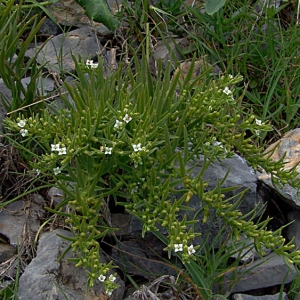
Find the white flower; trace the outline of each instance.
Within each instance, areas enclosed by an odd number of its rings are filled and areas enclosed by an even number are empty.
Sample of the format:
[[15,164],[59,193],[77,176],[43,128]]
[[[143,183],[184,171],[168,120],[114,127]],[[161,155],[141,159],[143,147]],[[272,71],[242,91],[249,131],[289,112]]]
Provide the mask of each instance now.
[[114,127],[114,128],[118,129],[116,130],[122,129],[123,125],[123,122],[122,122],[118,120],[116,120]]
[[111,155],[112,153],[112,149],[114,148],[110,147],[105,147],[104,152],[104,154],[108,154]]
[[60,149],[60,145],[58,144],[51,144],[51,151],[59,151]]
[[58,151],[58,155],[62,155],[66,154],[66,147],[62,147],[64,148],[59,148]]
[[57,168],[53,168],[54,175],[59,175],[57,174],[61,173],[61,171],[59,167],[55,167]]
[[127,114],[126,114],[123,119],[124,122],[129,123],[132,119],[132,117]]
[[28,130],[26,129],[22,129],[24,128],[20,129],[20,133],[22,137],[24,137],[28,134]]
[[98,278],[98,279],[100,282],[104,282],[106,278],[107,277],[101,274]]
[[38,169],[33,169],[33,171],[35,171],[37,176],[39,176],[41,171]]
[[259,126],[263,125],[262,124],[262,121],[257,119],[255,119],[256,124]]
[[182,251],[183,251],[183,244],[174,244],[174,246],[175,252]]
[[137,144],[134,144],[132,145],[134,152],[137,152],[142,150],[141,143]]
[[26,120],[21,120],[16,124],[20,127],[23,128],[26,124]]
[[230,79],[233,79],[233,75],[230,74],[228,75]]
[[188,252],[190,255],[195,253],[196,251],[194,249],[193,245],[190,245],[188,248]]
[[230,89],[228,87],[224,87],[226,88],[223,90],[223,93],[227,94],[225,95],[230,95],[232,93]]
[[112,274],[111,274],[108,279],[109,281],[114,282],[116,279],[116,277]]
[[98,63],[94,63],[93,60],[87,60],[86,63],[86,65],[91,67],[92,68],[97,68],[98,67]]

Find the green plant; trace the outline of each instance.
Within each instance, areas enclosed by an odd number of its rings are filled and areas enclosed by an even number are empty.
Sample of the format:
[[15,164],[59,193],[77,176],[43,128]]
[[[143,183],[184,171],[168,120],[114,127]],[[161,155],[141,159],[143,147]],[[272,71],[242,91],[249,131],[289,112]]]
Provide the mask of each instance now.
[[[165,243],[169,258],[174,251],[193,275],[198,261],[193,254],[202,245],[191,245],[198,234],[192,225],[199,220],[179,217],[179,213],[190,210],[189,201],[194,194],[198,196],[204,211],[203,222],[209,222],[209,210],[214,209],[219,217],[232,229],[237,239],[242,232],[253,239],[257,250],[263,255],[262,245],[286,257],[287,261],[299,263],[299,251],[288,252],[295,247],[290,243],[286,245],[280,230],[273,232],[265,230],[268,220],[256,224],[238,211],[238,201],[223,198],[227,189],[222,188],[222,181],[212,190],[206,191],[207,184],[202,177],[211,161],[232,155],[234,149],[238,149],[254,167],[259,165],[275,176],[274,180],[297,184],[294,170],[287,172],[282,169],[283,162],[272,162],[262,157],[262,149],[252,143],[262,132],[270,130],[270,126],[243,111],[234,98],[234,87],[242,77],[223,76],[218,80],[204,81],[198,87],[194,87],[195,82],[191,81],[192,67],[184,82],[179,81],[179,72],[174,78],[170,78],[171,64],[165,71],[159,66],[157,79],[152,78],[145,60],[135,62],[135,74],[129,67],[124,74],[123,68],[105,77],[100,62],[96,69],[74,58],[78,83],[74,85],[63,83],[70,98],[64,98],[64,108],[55,110],[51,107],[29,117],[22,116],[5,119],[4,125],[11,137],[10,142],[26,156],[32,169],[51,180],[53,185],[61,187],[65,194],[65,200],[52,211],[61,216],[70,224],[73,234],[71,247],[78,257],[73,259],[77,266],[85,267],[89,276],[89,287],[97,278],[104,283],[108,295],[115,289],[114,275],[107,276],[113,262],[105,264],[99,262],[100,248],[99,239],[108,234],[113,234],[114,229],[109,224],[109,202],[113,201],[143,222],[142,237],[148,230],[159,236]],[[204,155],[205,161],[201,173],[192,177],[192,167],[187,168],[188,163],[193,162],[194,156]],[[192,279],[198,284],[202,295],[208,295],[205,287],[201,285],[206,275],[197,273],[197,277]],[[167,237],[159,234],[159,226],[168,231]],[[62,212],[60,208],[67,204],[71,212]],[[252,138],[246,138],[246,134],[252,133]]]
[[[42,48],[31,58],[28,61],[25,56],[25,53],[28,48],[30,43],[34,41],[37,33],[44,20],[37,21],[37,15],[31,16],[30,6],[25,10],[23,9],[22,2],[18,5],[14,6],[14,1],[7,1],[6,6],[0,6],[0,76],[5,84],[10,90],[12,94],[11,99],[5,99],[3,95],[2,95],[1,99],[7,111],[12,111],[18,108],[26,106],[35,102],[38,96],[38,84],[41,74],[43,66],[38,66],[36,59],[39,52]],[[26,87],[22,84],[22,78],[30,76],[30,81]],[[43,108],[43,102],[39,102],[39,105],[36,105],[34,109]],[[23,114],[26,114],[25,109]]]
[[288,8],[286,2],[277,8],[266,5],[262,6],[257,2],[252,5],[251,1],[244,2],[238,1],[229,1],[213,15],[208,15],[197,7],[186,7],[190,14],[190,30],[183,29],[193,40],[191,47],[185,53],[197,51],[201,55],[206,54],[211,62],[220,64],[221,68],[233,74],[242,74],[247,85],[247,89],[242,105],[252,110],[264,120],[269,119],[276,128],[283,128],[287,131],[295,127],[299,122],[299,116],[298,111],[299,105],[297,100],[299,71],[298,65],[299,61],[297,52],[298,46],[299,26],[294,22],[287,23],[281,16],[283,11]]

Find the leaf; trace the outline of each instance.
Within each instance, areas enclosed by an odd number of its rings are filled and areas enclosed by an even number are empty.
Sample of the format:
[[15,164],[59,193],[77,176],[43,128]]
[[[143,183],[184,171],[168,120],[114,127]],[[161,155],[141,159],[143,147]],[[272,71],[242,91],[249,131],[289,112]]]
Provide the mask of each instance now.
[[226,1],[227,0],[206,0],[205,3],[205,9],[207,14],[210,15],[214,14],[216,12],[222,8]]
[[120,23],[114,16],[107,5],[104,0],[75,0],[78,4],[82,6],[85,10],[86,15],[92,20],[98,22],[103,23],[108,29],[113,30],[117,29],[119,27]]

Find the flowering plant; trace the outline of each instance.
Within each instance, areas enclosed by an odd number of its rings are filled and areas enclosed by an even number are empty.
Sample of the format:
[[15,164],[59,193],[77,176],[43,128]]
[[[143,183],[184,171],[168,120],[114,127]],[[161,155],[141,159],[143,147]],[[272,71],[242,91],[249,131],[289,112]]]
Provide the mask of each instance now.
[[[192,196],[197,195],[202,202],[204,211],[203,222],[207,222],[209,209],[213,208],[234,230],[237,237],[242,232],[254,239],[255,245],[263,253],[262,244],[294,261],[300,260],[298,251],[287,253],[294,245],[285,245],[279,231],[274,233],[265,230],[266,221],[258,225],[245,220],[234,204],[224,200],[224,192],[220,184],[212,191],[206,191],[207,184],[202,177],[211,161],[231,156],[237,148],[254,167],[261,166],[274,175],[281,168],[282,162],[273,163],[262,157],[262,148],[255,146],[255,139],[263,132],[271,130],[270,126],[240,108],[235,98],[235,85],[241,81],[242,77],[223,76],[217,80],[204,81],[191,92],[193,84],[188,75],[184,82],[179,81],[180,73],[171,79],[171,65],[165,71],[159,66],[157,78],[153,79],[147,66],[136,61],[136,74],[130,68],[124,74],[122,68],[106,77],[100,61],[91,68],[74,58],[77,76],[75,84],[63,84],[69,97],[60,96],[65,104],[57,109],[50,105],[45,110],[27,117],[20,115],[7,118],[4,123],[6,130],[15,137],[10,141],[23,152],[27,152],[28,162],[40,177],[45,176],[64,191],[65,199],[52,211],[64,217],[74,233],[72,238],[64,237],[72,242],[71,249],[78,254],[73,260],[77,266],[85,267],[89,276],[89,286],[93,285],[95,280],[102,281],[109,296],[116,287],[115,275],[107,275],[114,264],[99,262],[100,248],[98,240],[105,235],[113,233],[109,215],[110,201],[122,206],[143,223],[142,236],[150,230],[165,242],[168,256],[177,255],[186,266],[195,260],[199,245],[195,245],[195,238],[199,233],[194,231],[195,220],[189,220],[184,212],[191,209],[188,204]],[[200,174],[192,176],[192,169],[187,169],[187,164],[200,155],[204,155],[205,163]],[[287,180],[293,179],[291,173],[281,171],[280,175]],[[160,233],[161,227],[168,232],[166,236]],[[69,210],[61,211],[66,205]]]

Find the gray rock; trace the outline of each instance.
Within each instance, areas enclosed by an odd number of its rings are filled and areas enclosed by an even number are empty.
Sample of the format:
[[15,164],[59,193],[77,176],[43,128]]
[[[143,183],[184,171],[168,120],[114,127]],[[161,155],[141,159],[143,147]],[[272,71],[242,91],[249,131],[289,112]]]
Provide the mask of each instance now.
[[126,273],[130,274],[139,275],[151,279],[155,278],[160,275],[171,275],[176,276],[176,271],[167,264],[158,258],[162,257],[164,254],[163,248],[166,246],[160,242],[156,237],[151,234],[146,234],[144,239],[119,242],[119,251],[117,248],[113,248],[112,253],[112,257],[117,265],[122,269],[126,269]]
[[[38,94],[44,96],[51,92],[55,90],[55,82],[52,78],[48,77],[42,77],[38,80],[37,87],[38,91],[37,89]],[[22,85],[23,85],[26,90],[27,88],[31,81],[31,77],[28,77],[21,79]]]
[[27,201],[19,200],[11,203],[4,208],[0,213],[0,233],[9,239],[10,245],[15,247],[23,242],[24,239],[26,239],[26,235],[29,231],[31,236],[39,230],[40,226],[40,218],[45,216],[45,211],[43,208],[43,198],[38,195],[32,195],[31,201]]
[[[66,236],[71,236],[71,232],[64,230],[59,229],[43,234],[40,239],[37,251],[37,255],[26,268],[19,281],[18,296],[20,300],[57,300],[102,299],[107,299],[102,283],[96,280],[94,287],[90,288],[86,293],[86,288],[87,276],[85,270],[80,268],[76,268],[74,264],[68,261],[67,258],[75,257],[71,250],[70,250],[61,261],[57,261],[71,243],[57,236],[59,234]],[[121,287],[114,291],[112,295],[109,299],[118,300],[122,299],[124,291],[124,283],[118,275],[116,282]]]
[[289,240],[295,238],[294,241],[295,246],[300,249],[300,230],[299,232],[300,224],[300,211],[293,211],[289,213],[287,217],[288,217],[288,221],[291,222],[293,221],[293,223],[288,226],[287,232],[287,236]]
[[17,252],[16,248],[6,243],[4,243],[0,242],[0,264],[12,258]]
[[[43,64],[47,62],[47,67],[50,71],[54,72],[58,72],[61,68],[66,71],[75,71],[75,66],[74,62],[72,58],[72,53],[77,59],[79,55],[84,61],[89,58],[89,56],[96,57],[97,52],[101,51],[102,47],[95,33],[91,29],[91,28],[88,26],[71,31],[66,34],[61,34],[51,39],[43,48],[38,55],[37,60],[39,64]],[[38,49],[30,49],[26,51],[26,56],[33,57]]]
[[[288,267],[285,263],[282,257],[275,254],[272,254],[265,258],[259,259],[254,262],[225,275],[221,290],[228,292],[229,290],[233,293],[244,292],[256,289],[261,289],[278,285],[284,284],[291,283],[296,275],[296,271],[294,267]],[[215,286],[219,292],[220,286]],[[238,281],[235,284],[234,281]]]
[[[181,49],[188,46],[190,42],[185,38],[181,38],[183,39],[175,39],[174,41],[170,40],[164,41],[159,41],[156,45],[154,49],[154,56],[156,60],[161,60],[164,68],[166,67],[170,60],[171,61],[176,62],[181,60],[182,58],[180,54],[177,49],[177,47]],[[165,44],[168,43],[168,46]]]
[[234,300],[288,300],[287,294],[283,292],[282,294],[278,293],[273,295],[255,296],[253,296],[245,294],[234,294],[233,297]]

